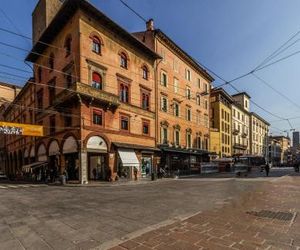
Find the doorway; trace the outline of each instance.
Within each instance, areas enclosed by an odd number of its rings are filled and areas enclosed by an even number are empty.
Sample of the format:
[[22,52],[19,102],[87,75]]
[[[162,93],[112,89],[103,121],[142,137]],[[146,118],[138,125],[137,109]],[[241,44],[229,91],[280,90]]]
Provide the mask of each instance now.
[[88,161],[89,166],[88,175],[89,180],[106,180],[107,178],[108,172],[107,174],[108,168],[108,167],[106,163],[106,154],[102,154],[90,153],[88,155]]

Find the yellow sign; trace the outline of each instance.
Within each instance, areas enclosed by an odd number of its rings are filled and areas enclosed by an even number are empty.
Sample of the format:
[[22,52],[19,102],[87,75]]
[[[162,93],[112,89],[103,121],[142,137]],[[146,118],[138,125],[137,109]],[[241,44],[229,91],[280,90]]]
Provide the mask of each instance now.
[[43,136],[43,126],[36,125],[22,124],[17,123],[1,122],[0,120],[0,134],[11,135],[15,135],[34,136]]

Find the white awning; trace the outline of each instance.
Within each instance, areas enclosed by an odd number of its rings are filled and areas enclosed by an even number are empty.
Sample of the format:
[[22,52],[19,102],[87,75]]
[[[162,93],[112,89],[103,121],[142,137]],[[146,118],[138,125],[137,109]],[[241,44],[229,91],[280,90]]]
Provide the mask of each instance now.
[[30,155],[30,157],[35,157],[35,149],[33,145],[31,148]]
[[130,167],[134,167],[139,168],[140,163],[139,162],[135,152],[131,149],[118,149],[118,153],[122,162],[123,166]]
[[38,161],[43,162],[43,161],[47,161],[46,148],[44,144],[41,144],[38,149],[37,153]]
[[29,154],[29,151],[26,147],[24,154],[24,158],[28,158]]
[[107,151],[107,145],[103,138],[102,138],[98,136],[94,136],[90,137],[87,143],[87,151],[90,152],[101,152],[106,153]]

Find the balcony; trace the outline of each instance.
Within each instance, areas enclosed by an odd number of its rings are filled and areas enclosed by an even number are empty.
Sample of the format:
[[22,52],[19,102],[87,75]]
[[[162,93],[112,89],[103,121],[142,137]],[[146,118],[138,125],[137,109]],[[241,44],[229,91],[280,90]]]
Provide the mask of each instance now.
[[239,133],[239,129],[235,128],[233,128],[233,132],[232,130],[233,135],[238,135]]
[[233,144],[233,148],[237,149],[246,150],[247,149],[247,145],[243,144],[235,143]]
[[247,132],[243,132],[242,135],[243,138],[245,138],[249,135],[248,134]]
[[119,97],[116,95],[94,88],[89,85],[78,82],[74,82],[70,88],[64,90],[57,95],[56,96],[53,102],[53,105],[56,106],[67,103],[68,102],[72,102],[74,98],[77,98],[82,99],[80,98],[87,99],[91,104],[91,102],[95,102],[100,104],[104,106],[105,108],[114,110],[118,108],[120,104]]

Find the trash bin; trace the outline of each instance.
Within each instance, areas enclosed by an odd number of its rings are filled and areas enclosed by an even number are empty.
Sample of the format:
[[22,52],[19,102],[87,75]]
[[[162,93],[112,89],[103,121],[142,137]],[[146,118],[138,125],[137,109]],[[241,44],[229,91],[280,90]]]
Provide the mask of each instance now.
[[65,175],[61,175],[61,179],[60,177],[61,181],[61,185],[65,185],[66,183],[66,176]]

